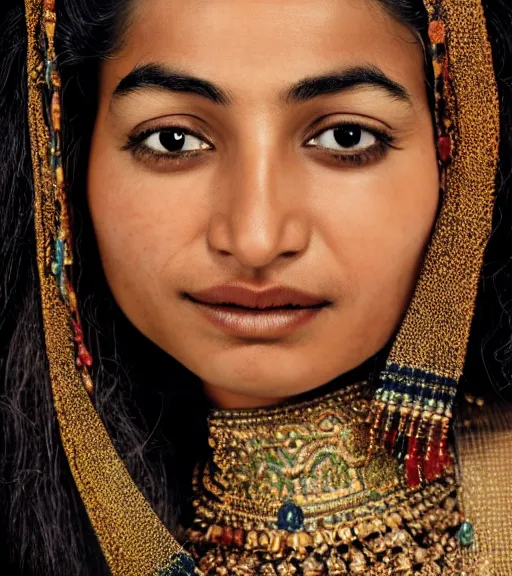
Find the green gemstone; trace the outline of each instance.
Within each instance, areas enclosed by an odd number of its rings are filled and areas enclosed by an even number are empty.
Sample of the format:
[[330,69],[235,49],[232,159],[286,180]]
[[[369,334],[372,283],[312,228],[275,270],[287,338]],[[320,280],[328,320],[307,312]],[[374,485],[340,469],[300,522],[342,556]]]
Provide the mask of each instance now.
[[375,501],[379,500],[381,498],[381,494],[379,492],[372,490],[369,494],[370,498]]
[[457,532],[457,536],[460,544],[465,547],[472,545],[474,541],[474,531],[473,526],[470,522],[464,521]]

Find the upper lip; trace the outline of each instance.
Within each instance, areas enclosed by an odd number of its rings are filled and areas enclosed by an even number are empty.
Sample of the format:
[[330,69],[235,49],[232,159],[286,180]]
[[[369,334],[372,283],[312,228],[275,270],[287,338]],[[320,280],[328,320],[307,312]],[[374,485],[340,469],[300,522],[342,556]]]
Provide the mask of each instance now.
[[222,304],[226,305],[231,304],[248,308],[258,309],[282,307],[289,305],[293,305],[303,307],[309,307],[321,304],[329,304],[330,302],[319,296],[289,287],[285,287],[277,286],[257,291],[251,288],[241,285],[221,285],[195,292],[189,292],[187,295],[203,303],[212,304]]

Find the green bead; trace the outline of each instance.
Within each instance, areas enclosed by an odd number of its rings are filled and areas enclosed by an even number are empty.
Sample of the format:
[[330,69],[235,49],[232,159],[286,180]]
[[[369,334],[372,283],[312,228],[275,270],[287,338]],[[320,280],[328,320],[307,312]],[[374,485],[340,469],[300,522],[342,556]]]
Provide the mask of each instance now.
[[462,546],[467,547],[473,544],[474,540],[474,531],[473,526],[470,522],[464,521],[460,527],[457,533],[457,535],[459,542]]

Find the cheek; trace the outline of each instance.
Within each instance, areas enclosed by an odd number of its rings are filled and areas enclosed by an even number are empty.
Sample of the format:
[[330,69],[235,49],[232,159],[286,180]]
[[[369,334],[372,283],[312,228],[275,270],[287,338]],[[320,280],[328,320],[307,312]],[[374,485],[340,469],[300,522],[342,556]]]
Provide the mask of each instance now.
[[363,181],[354,186],[353,195],[358,197],[351,203],[350,216],[346,220],[346,229],[338,236],[339,254],[346,259],[345,266],[353,276],[352,281],[361,305],[372,306],[375,317],[399,319],[405,310],[411,297],[436,217],[439,199],[439,179],[435,152],[432,146],[426,154],[395,155],[395,160],[370,176],[363,176]]
[[136,167],[124,158],[117,159],[110,149],[104,150],[99,138],[91,147],[88,182],[88,203],[103,265],[108,283],[118,304],[129,317],[136,317],[139,328],[145,331],[148,319],[155,317],[155,312],[162,304],[162,293],[167,288],[162,280],[173,258],[182,254],[198,233],[197,223],[202,211],[197,195],[188,194],[189,189],[175,182],[170,186],[168,177],[150,175],[140,166]]
[[369,170],[364,168],[331,173],[327,179],[324,171],[312,174],[311,182],[320,182],[321,189],[314,196],[323,198],[322,203],[317,205],[318,212],[315,217],[329,252],[336,259],[332,266],[338,271],[344,296],[344,313],[354,340],[372,340],[383,345],[395,330],[409,303],[436,217],[439,199],[439,178],[435,146],[427,137],[423,145],[411,146],[409,150],[392,152],[387,160]]

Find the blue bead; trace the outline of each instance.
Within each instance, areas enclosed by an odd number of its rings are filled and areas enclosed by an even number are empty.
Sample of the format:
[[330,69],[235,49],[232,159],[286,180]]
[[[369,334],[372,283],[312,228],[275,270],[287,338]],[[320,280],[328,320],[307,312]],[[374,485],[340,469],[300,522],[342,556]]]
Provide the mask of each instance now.
[[51,90],[52,86],[52,74],[54,70],[55,66],[55,61],[53,60],[46,60],[45,65],[45,79],[48,89]]
[[170,566],[164,569],[159,571],[157,576],[193,576],[196,572],[196,566],[194,561],[190,555],[185,553],[179,553],[172,557]]
[[292,501],[288,499],[280,508],[278,512],[277,525],[279,529],[290,531],[290,532],[299,530],[303,528],[304,518],[304,513],[301,507],[296,504]]
[[457,533],[457,537],[459,542],[462,546],[467,547],[473,544],[474,540],[474,531],[473,526],[470,522],[464,521],[460,527]]
[[54,249],[54,256],[56,265],[61,269],[63,267],[64,259],[64,243],[62,239],[61,238],[57,238]]

